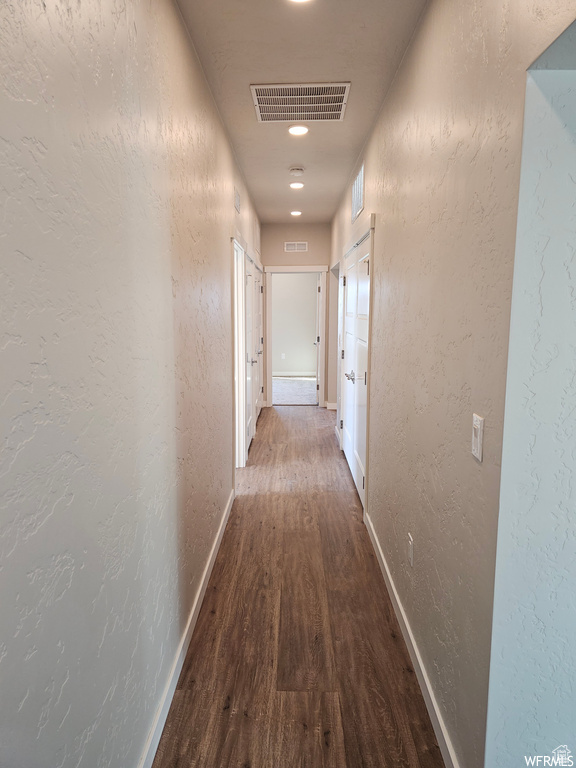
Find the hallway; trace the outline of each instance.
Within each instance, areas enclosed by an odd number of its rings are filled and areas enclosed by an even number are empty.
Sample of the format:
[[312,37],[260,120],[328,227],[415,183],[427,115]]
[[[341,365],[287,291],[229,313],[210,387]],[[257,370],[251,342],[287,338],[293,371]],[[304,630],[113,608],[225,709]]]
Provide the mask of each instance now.
[[163,733],[153,768],[224,768],[241,765],[246,768],[401,767],[441,768],[443,763],[415,675],[362,519],[362,510],[345,461],[334,436],[334,413],[315,407],[280,407],[263,409],[246,468],[237,472],[237,494]]

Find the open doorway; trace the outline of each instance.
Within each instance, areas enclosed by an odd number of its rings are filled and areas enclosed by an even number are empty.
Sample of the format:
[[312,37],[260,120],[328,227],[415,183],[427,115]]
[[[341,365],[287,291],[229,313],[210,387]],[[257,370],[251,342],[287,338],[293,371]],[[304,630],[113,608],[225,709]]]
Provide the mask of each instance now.
[[267,325],[269,329],[267,354],[268,366],[268,385],[267,400],[272,405],[324,405],[324,379],[325,357],[324,330],[326,267],[274,267],[265,269],[270,273],[267,278]]
[[272,305],[271,314],[272,318],[271,331],[272,355],[272,405],[318,405],[318,383],[317,378],[318,358],[318,273],[279,273],[271,276]]

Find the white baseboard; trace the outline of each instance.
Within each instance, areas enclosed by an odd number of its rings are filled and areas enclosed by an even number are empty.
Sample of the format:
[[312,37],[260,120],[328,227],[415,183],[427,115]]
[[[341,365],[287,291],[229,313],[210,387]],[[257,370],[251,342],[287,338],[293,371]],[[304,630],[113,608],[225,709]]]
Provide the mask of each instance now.
[[214,564],[236,493],[232,490],[205,568],[188,620],[187,625],[182,637],[159,705],[140,760],[137,768],[151,768],[158,746],[186,655]]
[[429,677],[425,668],[407,617],[401,602],[390,571],[369,515],[365,511],[364,520],[382,571],[393,605],[400,626],[421,688],[434,731],[440,747],[446,768],[461,768],[453,747],[450,736],[437,702]]
[[329,410],[337,410],[337,404],[335,403],[326,402],[326,409]]
[[297,377],[316,378],[316,371],[291,371],[289,372],[273,372],[271,377],[288,378]]

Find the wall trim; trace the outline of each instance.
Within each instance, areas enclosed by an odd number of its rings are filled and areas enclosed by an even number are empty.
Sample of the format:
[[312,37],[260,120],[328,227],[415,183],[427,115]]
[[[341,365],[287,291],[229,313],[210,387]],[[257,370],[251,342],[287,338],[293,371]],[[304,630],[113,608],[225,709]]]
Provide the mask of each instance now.
[[342,450],[342,438],[341,431],[337,423],[335,426],[335,432],[340,450]]
[[326,402],[326,406],[325,406],[327,410],[337,410],[337,404],[335,403]]
[[214,542],[189,616],[186,628],[183,634],[163,693],[155,715],[154,720],[145,744],[142,756],[138,764],[138,768],[151,768],[153,763],[177,684],[200,610],[210,577],[232,507],[235,496],[234,488],[231,492]]
[[316,371],[298,371],[282,372],[278,372],[272,371],[272,378],[316,378]]
[[439,707],[428,675],[405,612],[379,541],[369,514],[365,511],[364,520],[392,601],[394,609],[418,679],[432,724],[444,761],[446,768],[461,768],[451,741],[450,736]]

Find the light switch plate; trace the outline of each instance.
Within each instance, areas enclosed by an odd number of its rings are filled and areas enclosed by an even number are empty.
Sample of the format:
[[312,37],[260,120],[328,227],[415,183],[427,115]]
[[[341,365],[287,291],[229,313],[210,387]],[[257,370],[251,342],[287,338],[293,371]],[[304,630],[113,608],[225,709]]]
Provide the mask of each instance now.
[[484,418],[474,413],[473,419],[472,445],[471,449],[473,456],[481,462],[483,458],[483,440]]

